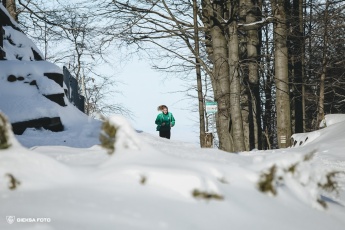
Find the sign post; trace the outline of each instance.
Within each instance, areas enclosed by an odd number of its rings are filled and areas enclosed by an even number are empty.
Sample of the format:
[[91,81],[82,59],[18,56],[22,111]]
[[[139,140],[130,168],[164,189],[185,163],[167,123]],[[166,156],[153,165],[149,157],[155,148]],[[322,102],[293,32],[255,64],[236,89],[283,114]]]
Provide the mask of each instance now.
[[[215,127],[214,129],[215,123],[215,114],[218,110],[217,102],[214,102],[210,101],[205,103],[206,112],[207,114],[211,114],[213,115],[212,118],[212,134],[214,140]],[[212,141],[213,145],[214,148],[214,141]]]
[[216,113],[218,109],[217,104],[217,102],[206,102],[206,107],[205,105],[206,109],[206,113],[210,114],[214,114]]

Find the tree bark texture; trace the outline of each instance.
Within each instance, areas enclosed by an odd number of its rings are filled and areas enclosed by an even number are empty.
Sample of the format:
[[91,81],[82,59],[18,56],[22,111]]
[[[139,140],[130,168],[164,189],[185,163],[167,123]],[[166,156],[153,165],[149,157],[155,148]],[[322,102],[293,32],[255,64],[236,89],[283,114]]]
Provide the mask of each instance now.
[[329,41],[328,28],[328,12],[329,2],[330,1],[326,0],[326,7],[324,13],[324,28],[323,41],[322,62],[322,66],[320,80],[319,92],[318,111],[316,126],[318,126],[314,128],[318,129],[321,122],[324,118],[325,114],[324,110],[325,94],[325,85],[327,66],[328,62],[327,57],[328,39]]
[[296,133],[300,133],[304,132],[303,125],[304,120],[303,109],[303,89],[302,91],[303,83],[303,68],[302,64],[303,50],[303,26],[301,29],[301,20],[303,23],[303,17],[302,4],[301,6],[303,0],[293,0],[291,17],[290,22],[291,29],[292,33],[290,37],[291,37],[291,65],[292,69],[291,69],[293,84],[294,116],[294,124],[295,122],[294,131]]
[[289,146],[290,139],[291,135],[291,126],[290,103],[289,89],[288,70],[288,57],[287,38],[286,11],[284,4],[285,0],[271,0],[271,4],[273,12],[273,16],[275,17],[274,30],[274,42],[275,48],[274,52],[275,60],[275,72],[276,94],[277,127],[278,144],[279,148],[285,148]]
[[11,16],[17,23],[18,21],[18,14],[16,6],[16,1],[14,0],[2,0],[3,5],[4,5]]
[[[251,95],[249,82],[248,77],[249,79],[249,71],[247,53],[247,45],[248,38],[246,29],[240,29],[238,34],[239,40],[239,57],[241,61],[241,68],[240,73],[242,80],[243,84],[241,84],[241,99],[240,97],[241,108],[243,127],[245,148],[247,152],[248,151],[253,148],[254,137],[253,128],[253,121],[251,101]],[[248,9],[246,2],[248,0],[239,0],[239,9],[238,7],[239,15],[239,19],[238,24],[246,24],[246,17]]]
[[225,29],[222,23],[227,16],[227,12],[224,11],[224,6],[218,2],[212,4],[210,0],[202,0],[202,10],[203,22],[206,29],[205,34],[206,38],[205,39],[206,49],[208,56],[212,63],[212,68],[211,81],[214,94],[214,99],[218,105],[218,111],[216,114],[216,126],[219,142],[219,148],[228,152],[232,152],[233,150],[232,138],[230,132],[230,90],[229,69],[227,40],[225,36]]
[[[252,109],[249,111],[252,113],[253,121],[253,130],[249,131],[254,134],[253,135],[254,140],[251,141],[250,149],[256,148],[261,149],[262,147],[261,132],[262,134],[261,121],[260,97],[259,86],[258,61],[258,49],[259,41],[258,30],[254,29],[247,30],[247,49],[248,71],[248,76],[249,84],[251,92],[251,105]],[[246,16],[246,23],[248,24],[257,21],[258,1],[246,0],[247,11]]]
[[230,110],[229,112],[230,104],[230,88],[229,73],[228,56],[227,41],[225,37],[223,32],[220,27],[215,25],[211,29],[212,42],[213,52],[213,79],[215,88],[213,89],[214,91],[215,100],[218,104],[217,121],[216,122],[220,146],[218,147],[221,149],[229,152],[233,151],[232,141],[230,133]]
[[235,152],[245,151],[244,138],[242,117],[240,101],[241,89],[239,70],[239,43],[237,29],[237,24],[234,20],[229,26],[229,60],[230,92],[230,106],[231,122],[232,126],[231,127],[231,131],[233,139],[233,147]]
[[272,147],[274,136],[274,131],[275,123],[271,121],[275,121],[274,112],[273,98],[272,94],[273,88],[273,80],[272,76],[273,68],[271,64],[272,62],[270,49],[268,29],[266,24],[264,32],[264,42],[263,47],[265,51],[264,54],[264,61],[266,64],[264,67],[264,75],[263,80],[264,84],[263,87],[265,98],[264,106],[263,123],[263,131],[265,136],[265,140],[263,143],[263,149],[271,149]]

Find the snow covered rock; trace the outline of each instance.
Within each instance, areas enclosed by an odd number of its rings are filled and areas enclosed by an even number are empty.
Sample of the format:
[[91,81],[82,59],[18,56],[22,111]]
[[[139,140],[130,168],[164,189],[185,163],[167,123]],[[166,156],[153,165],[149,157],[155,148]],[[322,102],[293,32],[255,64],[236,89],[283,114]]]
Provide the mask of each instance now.
[[28,128],[42,128],[54,131],[62,131],[64,128],[58,111],[60,107],[68,106],[68,100],[65,95],[62,70],[54,64],[43,60],[43,56],[34,43],[20,30],[19,26],[10,16],[5,8],[0,3],[0,29],[4,31],[4,34],[1,33],[0,40],[1,51],[3,51],[0,60],[0,110],[5,113],[12,124],[14,134],[21,134]]

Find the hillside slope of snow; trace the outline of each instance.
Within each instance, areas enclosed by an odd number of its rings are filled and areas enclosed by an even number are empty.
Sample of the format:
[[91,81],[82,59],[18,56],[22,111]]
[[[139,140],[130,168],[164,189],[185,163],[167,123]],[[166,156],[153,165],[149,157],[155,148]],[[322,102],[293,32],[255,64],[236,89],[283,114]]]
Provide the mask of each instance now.
[[[345,146],[344,137],[345,123],[341,122],[334,128],[328,127],[320,131],[320,136],[307,145],[297,148],[267,151],[256,151],[233,154],[214,149],[200,149],[189,143],[164,139],[144,133],[136,133],[124,119],[116,116],[110,119],[120,128],[117,134],[117,142],[114,155],[109,155],[98,144],[99,123],[85,120],[77,124],[70,122],[67,130],[60,133],[38,130],[28,130],[18,139],[27,148],[17,144],[6,150],[0,150],[0,196],[1,202],[0,217],[0,229],[187,229],[290,229],[300,229],[307,230],[324,229],[341,230],[345,225],[345,215],[344,176],[340,175],[336,178],[340,182],[339,195],[318,190],[317,183],[323,183],[325,173],[333,170],[344,171],[345,165],[343,150]],[[274,164],[276,168],[275,194],[259,192],[258,183],[263,173],[268,171]],[[9,189],[9,173],[20,182],[14,190]],[[72,141],[62,144],[63,136],[74,137],[76,143]],[[294,174],[283,171],[292,165],[296,165]],[[11,224],[7,223],[6,216],[15,216],[15,222]],[[311,160],[302,160],[311,152],[315,153]],[[328,205],[325,209],[316,199],[320,199]]]

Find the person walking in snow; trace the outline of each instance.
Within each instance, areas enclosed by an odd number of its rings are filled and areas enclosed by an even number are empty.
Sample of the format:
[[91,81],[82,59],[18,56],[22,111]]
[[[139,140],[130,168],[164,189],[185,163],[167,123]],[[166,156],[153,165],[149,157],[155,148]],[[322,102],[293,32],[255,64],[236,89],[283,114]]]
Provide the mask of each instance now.
[[157,109],[163,113],[158,114],[156,119],[155,122],[155,123],[157,126],[156,130],[159,131],[159,135],[160,137],[170,139],[171,133],[171,126],[172,128],[175,124],[175,120],[172,113],[168,112],[168,107],[165,105],[159,105]]

